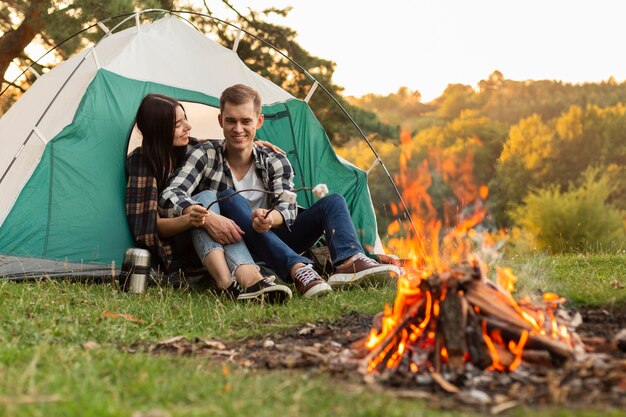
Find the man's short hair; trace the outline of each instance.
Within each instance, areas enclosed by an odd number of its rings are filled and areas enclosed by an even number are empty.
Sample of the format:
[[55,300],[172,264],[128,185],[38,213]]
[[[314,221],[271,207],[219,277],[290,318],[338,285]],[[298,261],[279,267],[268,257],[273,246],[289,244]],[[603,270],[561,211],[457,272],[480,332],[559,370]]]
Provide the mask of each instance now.
[[222,93],[220,99],[220,110],[223,114],[225,104],[228,103],[235,105],[240,105],[252,100],[256,114],[260,116],[261,110],[261,96],[255,89],[243,84],[237,84],[225,89]]

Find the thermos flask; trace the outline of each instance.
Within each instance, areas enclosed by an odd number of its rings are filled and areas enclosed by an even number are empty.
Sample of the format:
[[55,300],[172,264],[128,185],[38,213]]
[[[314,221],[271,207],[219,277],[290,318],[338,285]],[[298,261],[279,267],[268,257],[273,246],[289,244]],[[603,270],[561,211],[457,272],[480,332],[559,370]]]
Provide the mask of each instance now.
[[125,292],[136,293],[143,293],[146,287],[150,273],[150,253],[148,250],[139,248],[129,248],[125,253],[119,279],[120,288]]

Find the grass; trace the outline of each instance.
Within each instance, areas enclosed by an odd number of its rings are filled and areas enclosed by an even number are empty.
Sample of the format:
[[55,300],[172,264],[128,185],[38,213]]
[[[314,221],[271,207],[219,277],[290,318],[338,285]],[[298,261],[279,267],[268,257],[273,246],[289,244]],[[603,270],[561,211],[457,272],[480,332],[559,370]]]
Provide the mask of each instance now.
[[626,252],[616,254],[599,254],[587,255],[583,254],[554,256],[536,255],[529,257],[514,257],[506,261],[520,277],[517,287],[517,292],[521,294],[531,294],[538,291],[548,291],[555,292],[565,297],[569,302],[571,307],[580,307],[605,308],[609,309],[626,307]]
[[[319,371],[251,371],[234,366],[224,367],[201,357],[128,353],[125,348],[139,342],[151,343],[175,336],[236,339],[283,331],[308,322],[333,322],[352,311],[373,315],[394,299],[394,288],[355,290],[335,293],[321,300],[295,299],[286,306],[244,305],[222,300],[198,288],[179,289],[153,288],[143,295],[122,294],[108,285],[96,285],[47,280],[33,283],[0,282],[0,416],[212,416],[253,415],[344,416],[458,416],[466,413],[430,409],[423,401],[396,398],[389,392],[375,393],[355,376],[353,381],[337,380]],[[517,257],[507,261],[520,276],[519,291],[532,293],[539,289],[558,292],[580,307],[626,308],[626,255],[613,255]],[[551,408],[535,410],[515,409],[510,415],[556,416],[561,415],[596,416],[598,411]],[[105,312],[130,315],[142,322],[107,316]],[[603,415],[621,415],[620,410],[602,410]]]

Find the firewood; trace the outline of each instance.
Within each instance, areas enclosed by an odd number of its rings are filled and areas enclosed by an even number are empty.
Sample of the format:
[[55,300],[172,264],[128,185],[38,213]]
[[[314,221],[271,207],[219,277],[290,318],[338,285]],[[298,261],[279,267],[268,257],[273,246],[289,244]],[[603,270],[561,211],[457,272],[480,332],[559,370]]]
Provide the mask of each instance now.
[[444,346],[444,338],[442,333],[439,328],[435,335],[434,346],[433,357],[432,362],[435,372],[441,372],[443,362],[442,357],[442,349]]
[[497,292],[479,281],[475,281],[470,285],[466,287],[465,294],[467,300],[473,305],[478,307],[485,315],[489,315],[523,329],[531,330],[532,326],[520,316],[520,314],[509,304],[501,299]]
[[432,373],[431,371],[431,376],[436,383],[443,389],[447,392],[455,394],[459,392],[459,388],[456,386],[447,381],[441,374],[435,371],[433,371]]
[[483,336],[481,327],[478,319],[471,308],[467,312],[467,324],[465,333],[467,340],[468,351],[470,355],[471,361],[474,365],[480,369],[484,369],[492,365],[492,359],[488,348]]
[[[394,311],[398,320],[393,328],[371,350],[363,362],[369,371],[377,371],[379,377],[389,380],[402,379],[419,369],[429,369],[436,381],[441,371],[463,372],[466,357],[479,369],[485,369],[491,366],[499,370],[508,370],[515,367],[523,357],[523,352],[528,352],[529,359],[544,363],[548,352],[553,363],[557,360],[566,360],[573,357],[573,350],[568,343],[540,334],[540,326],[549,326],[542,320],[551,313],[546,310],[547,306],[533,304],[529,301],[519,303],[503,288],[486,280],[483,272],[479,266],[465,263],[448,270],[434,273],[420,281],[419,287],[428,297],[418,298],[416,302],[402,297],[396,300],[398,311]],[[416,325],[423,331],[416,340],[411,340],[409,336]],[[430,317],[427,328],[423,328],[426,316]],[[509,347],[512,341],[519,347]],[[525,341],[523,345],[519,344],[523,336]]]
[[462,299],[457,293],[457,283],[452,279],[447,286],[447,293],[445,298],[440,304],[440,311],[437,323],[443,335],[448,356],[448,360],[449,366],[453,369],[458,370],[462,369],[464,356],[467,351],[465,335],[466,321],[463,312],[463,303]]
[[[563,342],[556,340],[544,335],[529,333],[525,348],[532,349],[544,349],[562,359],[569,359],[573,357],[573,350],[570,346]],[[496,328],[500,330],[503,338],[507,340],[511,340],[518,341],[523,330],[509,325],[493,317],[486,317],[488,331]]]
[[515,359],[515,355],[507,349],[503,347],[498,344],[494,344],[494,346],[498,360],[498,363],[502,365],[505,369],[509,369],[509,368]]
[[[424,303],[424,299],[420,299],[409,308],[402,321],[396,328],[389,332],[379,344],[371,350],[371,352],[366,357],[364,361],[365,364],[369,364],[373,360],[379,356],[385,349],[389,348],[391,343],[391,348],[386,352],[388,356],[390,351],[394,351],[395,345],[399,342],[401,331],[404,329],[408,328],[415,318]],[[384,367],[385,360],[380,362]]]

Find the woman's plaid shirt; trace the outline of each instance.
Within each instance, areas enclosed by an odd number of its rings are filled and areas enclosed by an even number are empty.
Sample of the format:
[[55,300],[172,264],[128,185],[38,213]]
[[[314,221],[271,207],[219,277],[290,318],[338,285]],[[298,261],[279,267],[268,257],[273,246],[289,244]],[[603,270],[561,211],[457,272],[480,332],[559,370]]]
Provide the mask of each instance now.
[[[126,199],[126,215],[131,232],[137,246],[147,249],[159,260],[162,268],[167,272],[172,264],[173,244],[173,239],[161,239],[158,234],[157,227],[157,205],[158,199],[157,180],[151,173],[144,159],[143,148],[139,147],[128,156],[126,164],[127,174]],[[164,213],[159,213],[162,217]]]
[[[160,196],[159,205],[163,213],[170,217],[180,216],[186,207],[199,203],[193,200],[193,195],[205,190],[209,190],[218,193],[229,188],[234,189],[232,174],[226,159],[226,151],[222,140],[210,140],[196,146],[188,155],[185,163],[174,174],[168,185]],[[274,152],[266,148],[254,146],[253,150],[256,172],[266,190],[272,192],[276,198],[285,190],[289,191],[293,190],[293,170],[286,156]],[[282,215],[288,227],[292,225],[297,215],[297,204],[280,203],[275,207]]]

